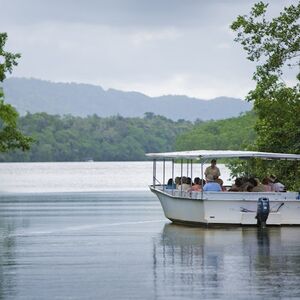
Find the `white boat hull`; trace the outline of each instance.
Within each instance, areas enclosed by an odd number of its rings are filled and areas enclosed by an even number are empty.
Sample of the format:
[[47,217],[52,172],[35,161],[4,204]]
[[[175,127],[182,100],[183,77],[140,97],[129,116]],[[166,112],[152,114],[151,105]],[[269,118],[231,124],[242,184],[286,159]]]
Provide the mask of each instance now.
[[150,187],[151,191],[156,194],[162,206],[165,216],[170,220],[177,223],[187,223],[197,225],[222,224],[253,225],[257,224],[256,214],[257,206],[257,200],[262,197],[268,198],[270,205],[270,212],[266,224],[269,225],[300,225],[300,199],[297,200],[298,193],[294,192],[280,193],[251,193],[243,192],[239,193],[233,192],[214,192],[204,193],[198,192],[186,193],[176,190],[164,190],[157,188]]

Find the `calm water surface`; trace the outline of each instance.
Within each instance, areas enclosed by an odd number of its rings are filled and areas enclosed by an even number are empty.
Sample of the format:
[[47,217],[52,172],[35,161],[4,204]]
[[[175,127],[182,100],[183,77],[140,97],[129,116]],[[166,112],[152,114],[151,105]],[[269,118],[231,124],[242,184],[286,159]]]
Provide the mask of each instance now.
[[[0,163],[0,193],[19,193],[23,192],[27,193],[38,192],[36,193],[55,192],[87,192],[110,191],[120,190],[125,191],[144,191],[148,190],[148,185],[152,183],[152,162],[72,162],[68,163]],[[229,170],[223,165],[219,165],[223,179],[225,183],[229,181]],[[162,163],[157,163],[157,178],[162,184],[163,180]],[[171,170],[171,162],[167,162],[165,180],[172,177]],[[199,164],[193,166],[193,172],[192,177],[199,176],[201,173]],[[181,176],[180,164],[175,164],[175,176]],[[188,171],[185,165],[183,175],[191,175],[190,168]]]
[[[55,185],[55,180],[51,178],[53,185],[43,193],[38,187],[43,171],[35,164],[29,173],[30,165],[22,166],[5,164],[10,168],[1,167],[0,176],[3,191],[0,195],[0,299],[233,299],[300,299],[300,227],[267,228],[264,232],[256,228],[243,227],[225,228],[196,228],[174,225],[165,219],[157,199],[149,192],[140,190],[140,180],[144,175],[145,162],[140,164],[138,177],[126,169],[126,163],[119,163],[119,167],[131,178],[136,177],[136,190],[106,190],[92,191],[90,186],[87,190],[70,191],[72,180],[67,178],[67,164],[62,164],[59,169],[63,169],[64,175],[58,173],[57,177],[65,178],[67,184]],[[7,186],[2,178],[14,173],[15,182]],[[115,177],[123,177],[117,173],[113,176],[102,174],[113,181]],[[22,184],[19,180],[31,176],[31,183],[25,180]],[[77,178],[77,188],[83,185],[81,179]],[[43,164],[44,169],[49,169],[52,164]],[[70,173],[74,174],[72,163]],[[96,180],[92,188],[97,187]],[[20,190],[13,190],[17,185]],[[28,174],[24,175],[24,168]]]

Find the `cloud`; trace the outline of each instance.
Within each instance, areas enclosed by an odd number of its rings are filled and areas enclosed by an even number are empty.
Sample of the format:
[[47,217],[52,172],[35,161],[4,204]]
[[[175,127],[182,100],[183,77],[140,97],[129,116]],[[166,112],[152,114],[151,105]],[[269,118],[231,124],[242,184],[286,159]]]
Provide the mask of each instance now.
[[[37,27],[32,25],[10,28],[10,49],[16,49],[23,54],[19,65],[14,71],[15,76],[33,77],[56,81],[71,81],[98,84],[106,88],[117,88],[127,90],[135,90],[154,96],[162,94],[185,94],[205,98],[212,96],[224,95],[233,96],[227,93],[228,89],[224,90],[216,86],[209,88],[212,84],[211,78],[218,78],[221,82],[231,80],[230,85],[239,79],[235,75],[241,76],[240,69],[233,72],[234,64],[228,65],[233,58],[239,59],[238,50],[215,46],[228,43],[224,37],[220,37],[216,34],[207,36],[204,28],[195,29],[188,31],[178,30],[171,28],[162,28],[158,30],[146,30],[138,28],[124,28],[120,29],[99,25],[75,23],[44,23]],[[238,67],[242,66],[239,61]]]
[[[227,96],[244,97],[253,85],[251,78],[255,66],[246,60],[246,56],[241,47],[233,42],[234,35],[229,28],[232,21],[240,14],[247,14],[255,1],[213,0],[215,1],[183,0],[100,0],[78,1],[64,0],[13,0],[0,0],[1,9],[6,12],[1,15],[0,24],[1,30],[8,33],[7,49],[14,52],[21,52],[22,56],[18,67],[14,69],[13,76],[33,77],[55,81],[69,81],[99,84],[106,88],[117,88],[127,90],[136,90],[154,96],[165,94],[185,94],[202,98],[209,98],[223,95]],[[277,14],[283,7],[282,1],[276,0],[270,5],[272,14]]]
[[28,24],[48,22],[68,22],[72,23],[77,22],[102,25],[122,27],[127,26],[144,26],[148,27],[171,26],[175,24],[182,26],[202,22],[203,18],[198,18],[205,10],[207,5],[203,1],[193,0],[188,0],[184,1],[178,0],[154,0],[150,1],[146,0],[91,0],[87,1],[83,0],[48,0],[43,1],[37,0],[13,0],[1,0],[1,5],[6,13],[2,15],[4,22],[12,22],[10,16],[15,15],[14,22],[20,24]]
[[164,42],[172,40],[176,40],[182,36],[182,33],[178,30],[174,28],[162,28],[164,29],[154,30],[139,30],[133,33],[131,37],[132,43],[137,46],[139,46],[142,44],[152,42],[160,42],[158,41]]

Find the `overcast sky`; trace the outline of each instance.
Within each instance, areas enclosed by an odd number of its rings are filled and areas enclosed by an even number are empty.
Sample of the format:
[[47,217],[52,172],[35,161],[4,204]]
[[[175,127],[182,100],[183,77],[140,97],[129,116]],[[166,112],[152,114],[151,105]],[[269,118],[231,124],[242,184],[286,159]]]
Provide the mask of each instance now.
[[[7,50],[21,53],[22,57],[12,76],[37,78],[54,81],[89,83],[99,85],[106,89],[113,88],[128,91],[139,91],[150,96],[156,96],[168,94],[178,94],[207,99],[219,96],[229,96],[243,98],[254,85],[251,79],[255,65],[246,60],[246,55],[240,46],[233,41],[235,35],[228,27],[238,15],[248,14],[255,1],[247,0],[94,0],[0,0],[0,32],[8,32]],[[271,16],[277,15],[286,5],[297,2],[297,0],[272,0],[269,9]]]

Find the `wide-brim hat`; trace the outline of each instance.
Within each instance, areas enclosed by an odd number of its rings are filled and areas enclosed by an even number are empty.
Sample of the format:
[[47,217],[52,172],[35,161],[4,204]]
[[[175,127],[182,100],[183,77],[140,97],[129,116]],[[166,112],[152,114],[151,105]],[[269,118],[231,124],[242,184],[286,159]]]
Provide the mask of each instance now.
[[269,178],[269,179],[272,183],[276,181],[275,180],[278,178],[274,175],[270,175]]

